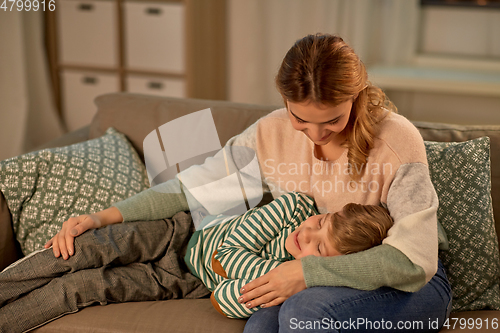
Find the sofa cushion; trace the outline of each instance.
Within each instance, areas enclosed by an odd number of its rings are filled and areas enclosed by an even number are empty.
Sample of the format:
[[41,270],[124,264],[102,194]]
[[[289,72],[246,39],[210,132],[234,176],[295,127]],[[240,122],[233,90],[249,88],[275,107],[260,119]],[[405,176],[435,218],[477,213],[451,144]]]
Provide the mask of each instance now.
[[439,199],[438,220],[446,231],[449,242],[449,250],[440,252],[440,256],[446,268],[453,292],[453,311],[458,311],[484,309],[495,309],[500,310],[500,292],[499,285],[500,273],[499,252],[493,217],[490,192],[491,188],[490,177],[490,149],[488,136],[460,143],[449,143],[425,142],[431,178]]
[[118,304],[109,304],[105,306],[98,305],[85,308],[74,314],[67,315],[43,326],[33,331],[38,333],[49,332],[69,332],[73,333],[94,332],[119,332],[123,333],[148,332],[158,332],[181,333],[193,332],[220,333],[231,333],[242,332],[246,321],[242,319],[229,319],[219,314],[213,307],[209,299],[200,299],[192,300],[181,299],[151,302],[133,302]]
[[419,130],[425,140],[443,142],[461,142],[485,136],[490,138],[491,183],[492,188],[491,192],[493,208],[496,224],[496,230],[499,231],[497,236],[500,243],[500,125],[456,125],[425,122],[414,122],[414,124]]
[[0,190],[4,195],[12,217],[13,229],[25,255],[41,247],[55,234],[60,230],[62,223],[70,217],[105,209],[115,202],[126,198],[149,187],[146,170],[139,157],[124,135],[111,128],[100,138],[61,148],[46,149],[12,158],[0,162]]
[[101,136],[108,127],[113,127],[125,134],[143,159],[143,141],[148,134],[163,124],[187,114],[209,108],[211,109],[221,146],[225,144],[229,138],[242,132],[258,119],[278,107],[243,104],[220,101],[193,99],[170,98],[146,95],[126,93],[112,93],[99,96],[94,100],[98,109],[90,127],[89,138],[95,138]]

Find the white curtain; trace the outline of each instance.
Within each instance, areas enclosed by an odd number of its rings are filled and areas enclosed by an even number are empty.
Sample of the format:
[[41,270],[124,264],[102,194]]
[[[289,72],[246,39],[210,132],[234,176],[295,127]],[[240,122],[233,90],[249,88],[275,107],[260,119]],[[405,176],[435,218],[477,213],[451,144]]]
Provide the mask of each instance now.
[[0,10],[0,160],[18,155],[31,150],[40,145],[63,134],[63,129],[52,100],[51,85],[48,73],[47,61],[43,44],[43,12],[30,12],[6,11]]
[[384,64],[391,65],[409,63],[416,49],[419,15],[419,0],[254,0],[250,1],[228,0],[229,10],[228,26],[229,50],[229,99],[233,101],[258,104],[280,104],[281,100],[274,85],[274,78],[283,57],[296,40],[306,35],[320,32],[337,34],[343,37],[354,49],[367,66],[374,64]]

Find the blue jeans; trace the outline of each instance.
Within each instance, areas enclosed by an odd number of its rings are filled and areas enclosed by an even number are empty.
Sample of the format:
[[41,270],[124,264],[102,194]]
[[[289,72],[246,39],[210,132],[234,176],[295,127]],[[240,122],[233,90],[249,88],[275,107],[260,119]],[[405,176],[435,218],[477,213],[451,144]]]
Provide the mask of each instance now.
[[285,332],[401,332],[438,332],[451,310],[451,288],[442,264],[439,260],[438,272],[420,291],[414,293],[404,292],[386,287],[371,291],[365,291],[344,287],[317,287],[309,288],[292,296],[280,306],[260,309],[251,316],[245,327],[244,333]]

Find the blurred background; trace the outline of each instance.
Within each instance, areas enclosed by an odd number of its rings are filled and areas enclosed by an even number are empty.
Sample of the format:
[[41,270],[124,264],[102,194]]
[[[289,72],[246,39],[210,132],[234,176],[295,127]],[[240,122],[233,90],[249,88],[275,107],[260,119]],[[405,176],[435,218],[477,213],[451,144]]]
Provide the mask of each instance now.
[[308,34],[320,32],[339,34],[353,47],[368,68],[370,80],[381,87],[396,104],[400,113],[412,120],[465,124],[500,124],[500,0],[147,0],[0,0],[0,160],[26,152],[65,133],[86,126],[95,114],[94,98],[101,94],[121,91],[168,96],[224,100],[246,103],[280,105],[281,99],[274,86],[274,77],[285,53],[296,40]]

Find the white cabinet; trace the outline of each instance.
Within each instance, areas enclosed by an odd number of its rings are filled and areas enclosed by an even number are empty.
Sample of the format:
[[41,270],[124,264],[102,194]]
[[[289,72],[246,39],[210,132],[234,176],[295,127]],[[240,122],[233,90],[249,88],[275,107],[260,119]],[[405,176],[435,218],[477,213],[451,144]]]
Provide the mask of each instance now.
[[185,70],[185,10],[185,5],[180,3],[139,2],[127,1],[124,4],[125,57],[125,65],[132,70],[142,70],[157,71],[178,74],[183,74]]
[[126,91],[128,92],[162,96],[175,97],[181,98],[186,97],[186,88],[185,79],[179,78],[152,77],[137,75],[128,75],[126,82]]
[[225,44],[226,0],[58,0],[57,11],[46,11],[48,55],[54,89],[54,98],[69,131],[89,124],[95,112],[94,98],[101,94],[120,91],[164,96],[212,99],[226,99],[226,52]]
[[118,67],[117,22],[116,4],[112,1],[101,1],[87,0],[83,1],[67,0],[61,0],[58,5],[57,11],[60,52],[60,63],[66,65],[101,66]]
[[61,79],[63,96],[63,116],[68,129],[70,131],[80,128],[90,123],[96,111],[96,107],[93,101],[96,96],[107,93],[120,91],[119,78],[117,74],[112,74],[99,72],[64,70],[61,75]]

